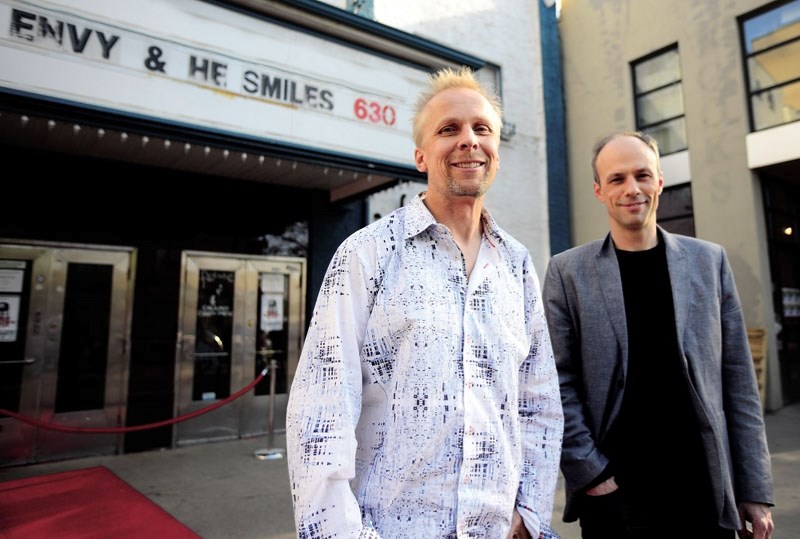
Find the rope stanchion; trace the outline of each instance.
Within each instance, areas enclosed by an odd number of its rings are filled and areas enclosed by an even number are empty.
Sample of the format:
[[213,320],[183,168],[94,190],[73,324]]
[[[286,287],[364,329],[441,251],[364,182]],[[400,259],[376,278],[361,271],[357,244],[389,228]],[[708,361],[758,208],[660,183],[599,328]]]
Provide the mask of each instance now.
[[63,432],[100,434],[105,433],[122,433],[142,431],[169,425],[184,421],[215,410],[237,399],[251,390],[265,377],[269,369],[268,366],[249,384],[228,397],[201,409],[170,419],[148,424],[125,427],[77,427],[53,424],[45,422],[14,412],[0,408],[0,413],[11,417],[28,424],[42,428]]
[[278,368],[278,364],[276,360],[272,359],[268,368],[270,371],[270,392],[268,416],[268,437],[269,445],[267,448],[256,450],[253,455],[260,460],[274,460],[283,458],[283,450],[279,448],[275,448],[273,443],[274,435],[274,407],[276,383],[276,373]]

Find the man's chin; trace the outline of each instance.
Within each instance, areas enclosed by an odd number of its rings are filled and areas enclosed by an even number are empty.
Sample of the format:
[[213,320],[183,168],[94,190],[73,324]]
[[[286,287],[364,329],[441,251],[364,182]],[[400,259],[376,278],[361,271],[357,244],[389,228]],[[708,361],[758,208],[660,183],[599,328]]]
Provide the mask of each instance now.
[[459,196],[476,198],[484,195],[487,191],[489,187],[489,183],[483,182],[466,184],[455,181],[450,181],[450,191],[452,195]]

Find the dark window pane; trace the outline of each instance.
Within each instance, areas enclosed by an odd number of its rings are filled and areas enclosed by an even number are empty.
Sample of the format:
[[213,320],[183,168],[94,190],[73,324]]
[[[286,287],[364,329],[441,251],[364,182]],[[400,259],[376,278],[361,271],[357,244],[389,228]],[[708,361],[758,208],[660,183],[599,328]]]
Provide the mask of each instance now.
[[658,224],[662,226],[666,231],[676,234],[680,234],[692,237],[696,236],[695,235],[694,222],[693,217],[688,217],[686,218],[659,220]]
[[[288,277],[282,274],[262,273],[259,276],[260,289],[259,294],[259,323],[257,331],[256,347],[255,376],[259,374],[263,369],[270,366],[272,360],[276,360],[277,366],[275,373],[275,394],[288,393],[288,297],[286,293],[288,286]],[[270,391],[270,376],[274,375],[269,371],[267,375],[255,388],[255,395],[268,395]]]
[[683,184],[664,189],[659,199],[659,205],[657,213],[657,223],[670,232],[682,234],[689,236],[694,236],[693,205],[690,184]]
[[70,263],[67,268],[61,339],[59,351],[58,374],[55,409],[56,413],[104,408],[106,375],[107,367],[113,269],[112,265]]
[[231,375],[231,359],[233,324],[235,272],[200,270],[199,275],[196,332],[195,357],[192,398],[196,401],[205,400],[216,400],[228,397],[230,393]]
[[794,215],[784,212],[773,212],[770,217],[770,233],[773,241],[779,243],[796,243],[798,235],[798,220]]
[[692,193],[690,183],[665,188],[659,198],[658,217],[665,217],[682,216],[692,214],[693,210]]

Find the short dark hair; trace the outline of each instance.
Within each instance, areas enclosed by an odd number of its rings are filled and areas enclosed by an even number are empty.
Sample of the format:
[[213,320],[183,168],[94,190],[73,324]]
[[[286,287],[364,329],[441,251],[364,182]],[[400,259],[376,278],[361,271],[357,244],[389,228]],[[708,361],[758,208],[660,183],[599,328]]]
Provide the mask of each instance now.
[[594,181],[600,185],[600,180],[596,166],[596,162],[599,154],[606,145],[613,140],[623,137],[630,137],[639,139],[649,147],[656,156],[657,172],[661,175],[660,158],[658,144],[655,138],[641,131],[622,131],[609,134],[599,139],[593,147],[591,164],[593,173]]

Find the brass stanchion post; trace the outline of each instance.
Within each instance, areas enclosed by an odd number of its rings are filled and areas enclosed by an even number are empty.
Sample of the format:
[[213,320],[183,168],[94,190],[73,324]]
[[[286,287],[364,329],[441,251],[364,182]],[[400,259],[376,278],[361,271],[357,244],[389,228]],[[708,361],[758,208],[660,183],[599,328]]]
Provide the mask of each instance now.
[[273,443],[274,435],[274,405],[275,395],[276,373],[278,366],[277,360],[271,358],[269,367],[270,375],[270,389],[268,413],[268,447],[264,449],[259,449],[254,452],[255,457],[260,460],[274,460],[283,458],[283,450],[279,448],[275,448]]

